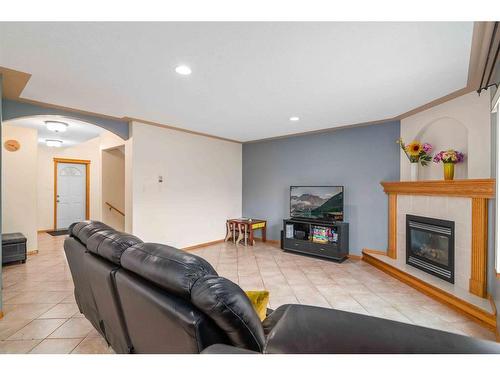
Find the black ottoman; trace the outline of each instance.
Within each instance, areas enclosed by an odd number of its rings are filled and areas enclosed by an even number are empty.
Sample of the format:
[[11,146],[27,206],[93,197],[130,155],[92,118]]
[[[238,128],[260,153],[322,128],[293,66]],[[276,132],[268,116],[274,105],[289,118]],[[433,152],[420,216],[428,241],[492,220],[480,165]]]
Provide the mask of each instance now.
[[18,261],[25,263],[27,258],[26,241],[26,237],[21,233],[9,233],[7,234],[2,234],[2,264]]

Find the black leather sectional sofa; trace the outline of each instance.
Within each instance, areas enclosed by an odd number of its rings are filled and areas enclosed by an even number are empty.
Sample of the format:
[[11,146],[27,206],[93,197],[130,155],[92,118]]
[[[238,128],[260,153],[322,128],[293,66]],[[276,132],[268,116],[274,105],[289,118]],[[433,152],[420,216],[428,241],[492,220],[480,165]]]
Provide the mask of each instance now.
[[331,309],[300,305],[282,305],[261,322],[243,291],[234,283],[218,275],[211,265],[202,258],[166,245],[145,243],[135,236],[118,232],[100,222],[87,221],[73,224],[69,229],[70,236],[65,240],[64,248],[75,285],[75,297],[80,310],[112,347],[118,353],[500,353],[500,344],[402,323]]

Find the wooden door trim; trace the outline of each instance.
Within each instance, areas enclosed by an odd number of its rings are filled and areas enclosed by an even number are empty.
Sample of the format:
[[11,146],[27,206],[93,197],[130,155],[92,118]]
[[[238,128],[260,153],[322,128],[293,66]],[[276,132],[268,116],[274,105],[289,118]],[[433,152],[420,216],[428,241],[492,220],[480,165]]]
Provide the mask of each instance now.
[[85,212],[85,216],[86,220],[89,220],[90,216],[89,202],[90,198],[90,168],[91,160],[78,159],[58,158],[53,158],[54,164],[54,194],[53,199],[54,221],[54,230],[57,230],[57,212],[57,179],[57,168],[59,163],[84,164],[86,168],[86,189],[85,193],[86,201]]
[[53,158],[54,162],[62,163],[66,163],[83,164],[89,164],[92,162],[89,160],[78,159],[60,158]]

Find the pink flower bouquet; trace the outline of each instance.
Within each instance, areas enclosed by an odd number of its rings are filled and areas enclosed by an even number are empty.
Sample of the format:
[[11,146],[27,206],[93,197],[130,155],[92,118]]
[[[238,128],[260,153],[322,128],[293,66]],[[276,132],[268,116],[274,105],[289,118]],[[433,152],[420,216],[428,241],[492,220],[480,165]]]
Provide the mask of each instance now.
[[454,150],[451,149],[446,151],[441,151],[434,156],[433,161],[436,163],[442,162],[445,163],[452,163],[454,164],[463,162],[464,158],[464,154],[461,152]]

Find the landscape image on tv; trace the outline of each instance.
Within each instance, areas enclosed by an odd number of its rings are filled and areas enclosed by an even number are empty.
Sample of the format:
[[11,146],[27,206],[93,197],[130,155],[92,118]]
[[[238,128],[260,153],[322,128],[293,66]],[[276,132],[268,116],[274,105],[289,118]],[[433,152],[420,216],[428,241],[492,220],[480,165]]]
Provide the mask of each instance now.
[[290,213],[292,217],[300,217],[316,219],[339,220],[343,220],[343,186],[319,186],[315,187],[293,186],[290,189]]

